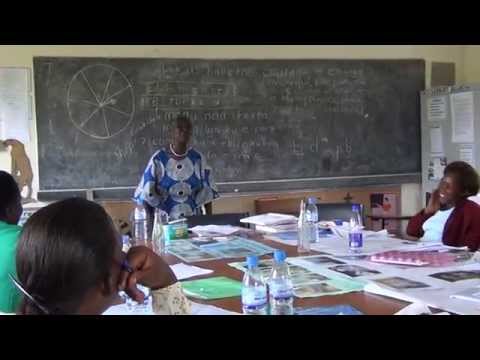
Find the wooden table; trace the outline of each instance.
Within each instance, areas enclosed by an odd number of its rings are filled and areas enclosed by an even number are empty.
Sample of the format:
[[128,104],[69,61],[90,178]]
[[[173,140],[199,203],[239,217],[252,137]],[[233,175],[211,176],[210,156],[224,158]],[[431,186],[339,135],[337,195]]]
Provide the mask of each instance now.
[[[351,293],[313,298],[294,298],[294,307],[305,307],[328,306],[344,304],[348,304],[355,307],[363,313],[369,315],[392,315],[409,304],[402,301],[362,292]],[[243,258],[231,259],[208,261],[204,261],[191,264],[197,266],[214,270],[214,273],[197,277],[194,279],[215,276],[224,276],[241,281],[243,277],[243,272],[228,265],[228,263],[241,261],[245,261],[244,257]],[[230,311],[241,312],[241,301],[240,297],[233,297],[216,300],[205,301],[194,299],[192,300],[196,302],[213,305]],[[285,250],[289,257],[298,256],[296,248],[291,246],[284,245],[280,243],[263,239],[260,235],[251,233],[248,237],[274,248]],[[165,260],[171,265],[175,264],[180,262],[174,255],[165,255]],[[269,258],[269,256],[265,256],[261,258]],[[312,250],[312,255],[316,254]]]

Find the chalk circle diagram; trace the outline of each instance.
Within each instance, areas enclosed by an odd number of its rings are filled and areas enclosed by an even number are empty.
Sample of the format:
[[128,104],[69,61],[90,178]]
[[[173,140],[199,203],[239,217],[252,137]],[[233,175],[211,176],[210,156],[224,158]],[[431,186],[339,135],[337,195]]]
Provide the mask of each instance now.
[[70,120],[78,130],[91,138],[105,140],[112,138],[126,129],[132,122],[135,111],[135,98],[132,84],[120,70],[110,65],[104,64],[95,64],[84,67],[73,76],[68,86],[66,103]]

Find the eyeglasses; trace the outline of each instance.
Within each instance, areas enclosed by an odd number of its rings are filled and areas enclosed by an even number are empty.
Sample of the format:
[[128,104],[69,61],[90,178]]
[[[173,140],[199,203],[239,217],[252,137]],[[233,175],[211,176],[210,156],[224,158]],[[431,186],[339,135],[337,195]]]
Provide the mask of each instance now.
[[8,274],[10,279],[19,291],[21,291],[33,304],[45,314],[48,315],[48,314],[52,314],[54,312],[49,311],[46,307],[40,304],[34,297],[30,295],[14,277],[10,274]]

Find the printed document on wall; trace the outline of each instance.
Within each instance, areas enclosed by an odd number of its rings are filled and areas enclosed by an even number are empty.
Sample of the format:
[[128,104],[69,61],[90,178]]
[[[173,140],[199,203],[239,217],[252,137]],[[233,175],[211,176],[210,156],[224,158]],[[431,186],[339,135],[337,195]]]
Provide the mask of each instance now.
[[440,126],[430,127],[430,148],[431,156],[439,156],[444,154],[443,133],[442,129]]
[[462,161],[466,162],[475,168],[475,157],[474,144],[460,144],[459,147],[459,160]]
[[30,122],[32,118],[32,99],[30,94],[31,90],[31,84],[30,69],[26,68],[13,68],[5,67],[0,69],[0,139],[15,139],[27,144],[30,140],[29,132],[30,126]]
[[428,120],[431,121],[442,120],[446,119],[447,107],[446,105],[447,101],[446,96],[438,96],[434,97],[428,98],[427,103]]
[[474,142],[474,103],[473,92],[462,92],[464,93],[451,94],[452,128],[452,142],[458,143],[465,142]]

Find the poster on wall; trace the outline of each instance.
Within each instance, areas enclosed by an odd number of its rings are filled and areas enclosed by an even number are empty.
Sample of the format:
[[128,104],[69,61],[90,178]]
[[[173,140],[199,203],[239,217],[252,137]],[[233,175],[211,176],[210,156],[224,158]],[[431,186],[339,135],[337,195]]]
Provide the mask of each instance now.
[[438,126],[432,126],[430,129],[430,148],[431,156],[443,156],[444,154],[443,134],[442,127]]
[[31,76],[30,69],[26,68],[0,67],[0,139],[15,139],[20,141],[24,144],[30,142],[30,123],[32,119],[32,108],[31,83]]
[[447,115],[447,96],[437,96],[435,97],[428,98],[427,103],[427,117],[429,121],[445,120]]
[[443,176],[444,170],[447,164],[447,158],[445,157],[432,157],[429,162],[428,171],[428,180],[431,181],[439,181],[441,180]]
[[459,160],[462,161],[466,162],[475,168],[476,167],[475,162],[475,153],[474,144],[460,144],[459,147]]
[[455,93],[451,95],[452,128],[452,142],[457,143],[474,143],[474,101],[473,92]]

